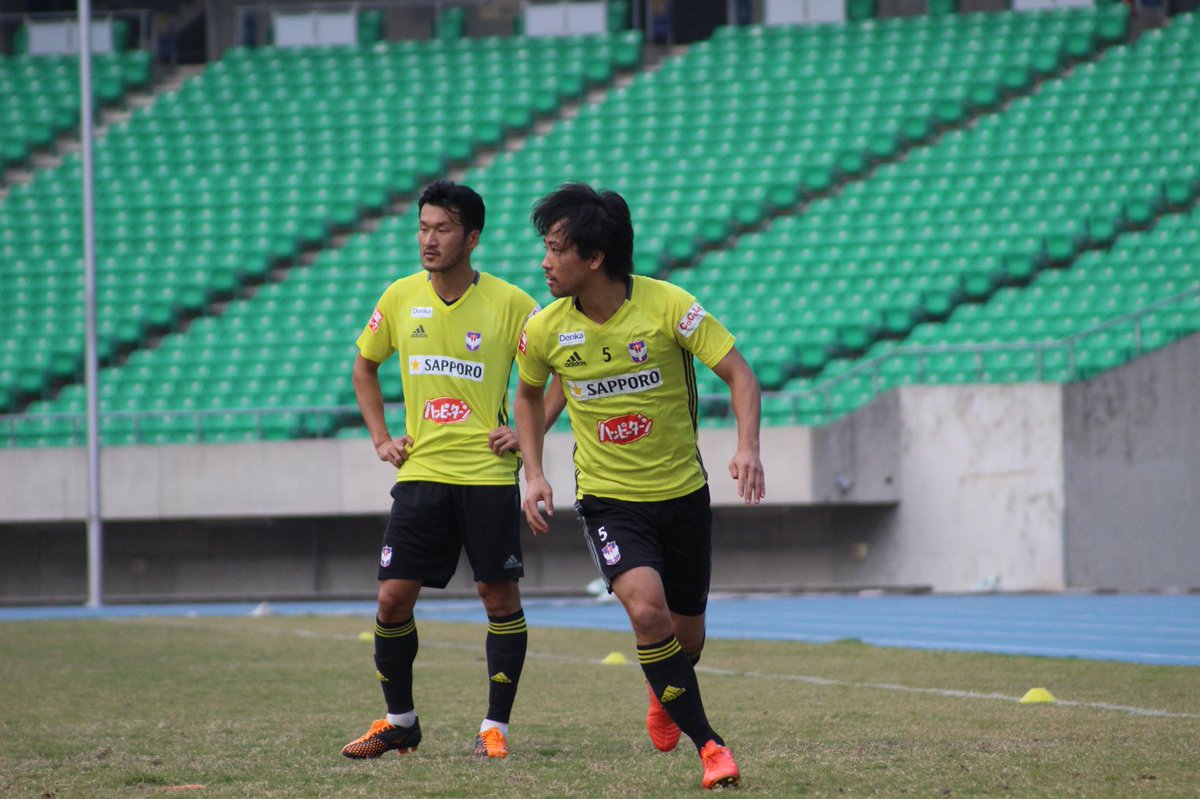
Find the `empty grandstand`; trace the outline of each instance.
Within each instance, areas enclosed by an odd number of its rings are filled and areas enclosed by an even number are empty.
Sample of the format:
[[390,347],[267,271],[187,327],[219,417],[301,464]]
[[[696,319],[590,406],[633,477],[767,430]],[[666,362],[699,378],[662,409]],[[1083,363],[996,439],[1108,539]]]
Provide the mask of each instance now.
[[[1063,555],[1074,497],[1105,493],[1071,483],[1071,403],[1109,381],[1125,386],[1195,350],[1200,324],[1200,156],[1195,145],[1200,107],[1200,19],[1182,12],[1151,26],[1124,4],[875,17],[873,5],[850,4],[847,21],[817,25],[730,24],[687,46],[656,45],[654,28],[614,2],[600,31],[471,33],[466,3],[417,37],[389,35],[387,4],[353,18],[347,43],[303,46],[257,41],[228,47],[172,85],[153,81],[172,69],[136,47],[99,56],[93,93],[101,105],[119,108],[132,90],[148,95],[107,126],[95,149],[101,444],[130,468],[202,450],[225,464],[249,451],[215,446],[362,448],[349,374],[355,340],[373,301],[392,279],[416,269],[414,195],[430,179],[449,174],[481,191],[489,211],[476,262],[545,301],[540,245],[528,220],[532,201],[564,181],[581,180],[619,191],[630,201],[637,231],[635,269],[684,285],[731,328],[763,384],[767,435],[794,449],[774,455],[776,500],[820,531],[818,549],[850,527],[887,542],[931,523],[904,448],[928,410],[956,397],[1022,412],[1053,446],[1013,461],[1035,477],[1011,494],[1026,498],[1055,483],[1046,519],[1015,511],[981,539],[998,543],[1016,516],[1054,556],[1013,583],[1029,588],[1122,583],[1118,566],[1073,576]],[[78,64],[74,56],[0,55],[0,166],[9,167],[0,199],[0,464],[67,463],[85,440],[84,329],[79,155],[69,151],[57,165],[32,166],[31,156],[70,136],[78,113]],[[903,568],[853,562],[820,582],[923,583],[961,588],[988,574],[958,560],[943,581],[918,564],[920,545],[887,544]],[[720,379],[701,369],[701,419],[707,448],[728,440],[732,419]],[[9,516],[27,521],[78,518],[70,500],[57,497]],[[330,498],[305,512],[330,516],[371,511],[357,496]],[[216,505],[225,517],[288,515],[239,499]],[[1147,566],[1128,581],[1165,585],[1191,579]],[[211,515],[191,500],[162,514],[181,521]],[[1153,419],[1200,433],[1189,411]],[[399,381],[385,382],[395,425],[401,425]],[[131,499],[125,518],[152,518],[155,512]],[[999,543],[1004,569],[1020,570],[1009,543]],[[1169,456],[1197,466],[1200,454]]]

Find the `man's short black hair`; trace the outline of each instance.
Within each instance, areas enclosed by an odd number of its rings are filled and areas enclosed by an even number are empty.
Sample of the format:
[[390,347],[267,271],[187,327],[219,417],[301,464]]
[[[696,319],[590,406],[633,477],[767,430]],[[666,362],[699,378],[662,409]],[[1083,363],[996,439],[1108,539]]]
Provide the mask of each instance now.
[[440,179],[430,184],[423,192],[418,201],[419,210],[427,204],[442,208],[458,216],[467,234],[474,230],[483,231],[485,217],[485,207],[482,197],[470,187],[445,179]]
[[556,224],[563,222],[562,231],[568,243],[574,245],[582,259],[590,259],[598,252],[603,254],[605,272],[611,279],[622,279],[633,273],[633,257],[634,233],[629,208],[622,195],[609,190],[597,191],[590,186],[580,183],[567,183],[535,203],[531,216],[533,224],[540,236],[545,237]]

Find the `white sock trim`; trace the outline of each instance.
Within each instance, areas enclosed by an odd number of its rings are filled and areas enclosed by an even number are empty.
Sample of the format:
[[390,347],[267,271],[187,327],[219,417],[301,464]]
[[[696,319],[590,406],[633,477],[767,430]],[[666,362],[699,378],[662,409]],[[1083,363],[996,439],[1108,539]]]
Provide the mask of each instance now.
[[499,729],[502,734],[507,738],[508,737],[509,727],[508,723],[504,723],[488,719],[484,719],[479,730],[481,733],[491,728]]
[[395,726],[410,727],[415,723],[417,717],[415,710],[400,714],[395,714],[387,713],[386,718],[387,722]]

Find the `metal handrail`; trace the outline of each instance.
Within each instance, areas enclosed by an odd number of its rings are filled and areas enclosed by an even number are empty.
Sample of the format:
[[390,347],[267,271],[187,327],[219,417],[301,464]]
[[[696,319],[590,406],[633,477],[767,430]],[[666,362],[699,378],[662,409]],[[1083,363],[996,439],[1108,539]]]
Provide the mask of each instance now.
[[[283,407],[260,407],[217,409],[180,408],[137,411],[101,411],[100,416],[103,440],[105,424],[117,420],[132,420],[135,443],[141,442],[153,420],[168,417],[185,417],[191,420],[190,430],[195,432],[200,441],[210,438],[217,432],[204,424],[206,420],[219,417],[238,416],[255,417],[255,432],[261,437],[266,431],[264,420],[272,417],[313,415],[357,418],[359,411],[358,405],[340,405],[332,406],[300,405]],[[12,446],[16,443],[18,427],[23,421],[32,420],[69,425],[69,431],[60,431],[69,435],[72,444],[82,442],[84,413],[55,412],[32,414],[0,414],[0,441]],[[387,403],[384,413],[404,412],[404,403]]]
[[[991,352],[1038,352],[1038,376],[1043,375],[1045,352],[1066,350],[1068,357],[1068,374],[1073,380],[1078,373],[1075,355],[1081,343],[1088,338],[1129,323],[1134,322],[1134,357],[1142,354],[1142,325],[1145,316],[1200,298],[1200,282],[1190,289],[1172,295],[1078,332],[1051,341],[972,344],[943,344],[920,346],[902,346],[863,362],[806,390],[764,392],[764,396],[791,398],[796,408],[807,398],[818,397],[822,400],[821,420],[826,423],[834,417],[829,397],[837,387],[853,379],[870,374],[873,398],[883,393],[880,375],[882,364],[901,356],[929,356],[957,352],[977,355],[975,369],[981,376],[984,370],[982,355]],[[134,419],[134,433],[140,436],[143,421],[169,416],[188,416],[194,421],[196,434],[202,441],[206,433],[204,419],[234,415],[255,416],[259,435],[264,432],[263,420],[270,416],[317,414],[356,418],[359,412],[357,405],[319,406],[304,406],[209,409],[184,408],[137,411],[101,411],[101,424],[119,419]],[[80,413],[41,413],[37,414],[0,414],[0,441],[6,441],[10,446],[16,442],[18,424],[29,419],[60,421],[71,426],[72,440],[80,440],[84,415]],[[701,394],[700,401],[710,405],[728,402],[728,394]],[[388,403],[384,412],[403,412],[405,403]]]
[[[921,346],[902,346],[857,364],[841,374],[835,375],[806,390],[764,392],[764,396],[783,397],[793,399],[797,408],[804,399],[818,397],[822,400],[822,418],[824,422],[830,421],[833,414],[830,401],[831,394],[840,386],[856,378],[870,375],[872,384],[872,398],[881,395],[881,367],[888,361],[904,356],[930,356],[951,353],[968,353],[976,355],[975,368],[977,374],[982,375],[984,371],[982,356],[990,352],[1036,352],[1038,356],[1038,376],[1044,375],[1046,352],[1066,350],[1067,354],[1069,380],[1078,377],[1076,355],[1081,343],[1087,339],[1129,323],[1134,322],[1133,357],[1142,355],[1142,329],[1144,317],[1152,313],[1183,304],[1189,300],[1200,299],[1200,282],[1193,287],[1067,336],[1049,341],[1031,342],[960,344],[937,344]],[[701,396],[702,401],[712,402],[727,399],[723,394]],[[924,365],[920,374],[924,378]]]

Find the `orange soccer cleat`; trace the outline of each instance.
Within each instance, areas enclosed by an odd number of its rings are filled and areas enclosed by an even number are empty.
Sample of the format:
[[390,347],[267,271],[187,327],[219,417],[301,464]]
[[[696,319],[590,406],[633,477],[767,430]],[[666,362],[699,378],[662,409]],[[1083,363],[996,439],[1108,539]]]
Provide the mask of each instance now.
[[709,740],[700,751],[700,755],[704,770],[702,780],[703,789],[710,789],[736,786],[740,779],[740,772],[728,747],[716,743],[716,741]]
[[646,719],[646,727],[653,744],[659,751],[666,752],[672,751],[676,746],[680,738],[681,730],[672,719],[654,692],[653,688],[648,686],[650,699]]
[[419,721],[415,721],[411,727],[402,727],[390,724],[383,718],[372,723],[367,733],[346,745],[341,751],[344,756],[352,759],[375,758],[390,750],[396,749],[400,755],[416,749],[422,738]]
[[507,740],[504,734],[497,728],[490,728],[476,735],[474,750],[475,756],[485,756],[491,758],[505,758],[508,754]]

